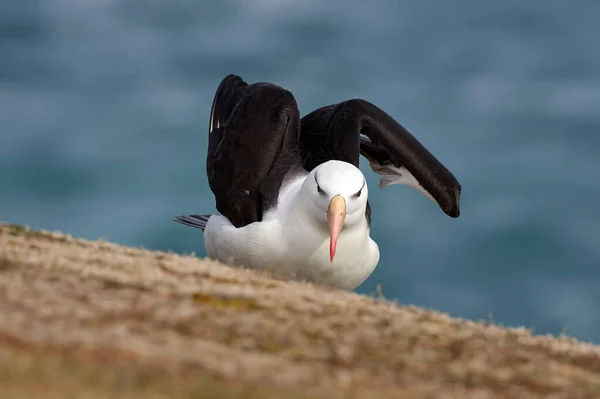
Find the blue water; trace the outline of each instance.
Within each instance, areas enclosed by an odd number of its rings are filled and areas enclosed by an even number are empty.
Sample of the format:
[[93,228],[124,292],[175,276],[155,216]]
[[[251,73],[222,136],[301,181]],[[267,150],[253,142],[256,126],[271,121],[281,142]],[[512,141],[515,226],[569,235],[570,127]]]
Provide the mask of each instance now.
[[378,268],[358,292],[372,293],[379,282],[386,297],[472,319],[489,319],[511,326],[524,325],[539,333],[566,334],[600,344],[600,50],[600,1],[505,1],[493,3],[473,0],[435,1],[322,1],[285,2],[281,0],[223,2],[76,0],[5,0],[0,3],[0,220],[66,232],[91,239],[102,238],[124,244],[205,255],[201,232],[169,221],[174,214],[214,212],[214,202],[204,174],[209,106],[218,83],[228,73],[239,74],[248,81],[272,81],[294,92],[303,115],[318,107],[354,97],[366,98],[391,114],[425,144],[456,175],[463,187],[461,218],[450,219],[430,200],[404,186],[376,189],[378,179],[364,163],[373,207],[372,235],[383,253]]

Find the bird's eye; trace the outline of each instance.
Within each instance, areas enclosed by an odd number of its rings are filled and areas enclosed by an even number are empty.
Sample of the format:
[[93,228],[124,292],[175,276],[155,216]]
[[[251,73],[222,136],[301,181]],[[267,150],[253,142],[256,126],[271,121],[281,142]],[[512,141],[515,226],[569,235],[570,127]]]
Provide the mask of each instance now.
[[362,193],[362,189],[361,189],[356,193],[354,194],[354,198],[356,198],[360,197],[361,193]]
[[318,184],[317,185],[317,189],[318,193],[323,195],[324,193],[324,192]]

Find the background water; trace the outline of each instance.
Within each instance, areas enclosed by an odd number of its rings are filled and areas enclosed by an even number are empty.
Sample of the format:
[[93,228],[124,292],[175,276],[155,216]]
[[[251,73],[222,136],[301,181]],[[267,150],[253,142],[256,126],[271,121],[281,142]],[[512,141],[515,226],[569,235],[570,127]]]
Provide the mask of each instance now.
[[385,295],[404,303],[434,308],[460,317],[493,319],[507,325],[526,325],[538,333],[567,334],[600,344],[600,178],[600,50],[599,1],[505,1],[485,4],[477,0],[435,1],[322,1],[287,2],[280,0],[204,2],[108,0],[5,0],[0,3],[0,220],[148,248],[205,254],[201,232],[169,221],[176,214],[215,211],[204,170],[209,109],[217,85],[227,73],[238,73],[247,81],[270,81],[293,91],[303,115],[318,107],[354,97],[365,98],[386,110],[423,142],[456,175],[463,187],[461,218],[449,219],[429,200],[405,186],[376,189],[378,178],[363,164],[371,188],[374,239],[380,243],[381,264],[358,292],[372,293],[380,282]]

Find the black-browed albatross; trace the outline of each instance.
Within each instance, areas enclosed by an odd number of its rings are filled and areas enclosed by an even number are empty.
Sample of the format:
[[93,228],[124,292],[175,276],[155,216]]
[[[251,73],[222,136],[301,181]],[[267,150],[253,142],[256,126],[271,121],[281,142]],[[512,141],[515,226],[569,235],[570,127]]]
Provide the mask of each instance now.
[[276,85],[262,82],[249,85],[237,75],[228,75],[221,81],[214,98],[210,116],[206,167],[209,185],[215,197],[218,215],[188,215],[175,217],[175,221],[203,230],[208,256],[230,265],[266,269],[286,277],[351,290],[362,283],[373,271],[379,260],[379,247],[370,237],[371,210],[368,200],[368,187],[364,176],[358,167],[361,153],[368,161],[372,170],[383,176],[379,184],[381,188],[391,184],[407,184],[435,201],[448,216],[458,218],[461,186],[451,172],[428,151],[419,141],[389,115],[378,107],[362,99],[354,99],[320,108],[300,118],[297,104],[292,93]]

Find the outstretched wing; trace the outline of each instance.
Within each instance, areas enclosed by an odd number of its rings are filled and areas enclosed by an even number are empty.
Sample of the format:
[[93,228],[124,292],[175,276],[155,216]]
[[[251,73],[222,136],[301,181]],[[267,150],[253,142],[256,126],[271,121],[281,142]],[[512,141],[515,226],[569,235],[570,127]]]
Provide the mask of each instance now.
[[460,213],[460,202],[461,186],[452,173],[439,161],[410,133],[389,115],[375,105],[360,99],[355,99],[320,108],[301,118],[301,132],[299,140],[299,148],[304,167],[309,170],[324,162],[332,159],[346,161],[358,167],[361,154],[369,160],[372,169],[383,176],[380,187],[384,187],[389,184],[407,184],[417,189],[437,202],[441,209],[450,217],[458,217]]
[[299,127],[299,114],[296,102],[292,94],[280,87],[269,83],[257,83],[249,85],[236,75],[229,75],[221,81],[214,98],[209,126],[209,141],[206,165],[209,185],[215,196],[217,210],[231,221],[234,226],[241,227],[262,219],[263,210],[276,203],[280,185],[286,173],[295,163],[299,163],[296,150]]

